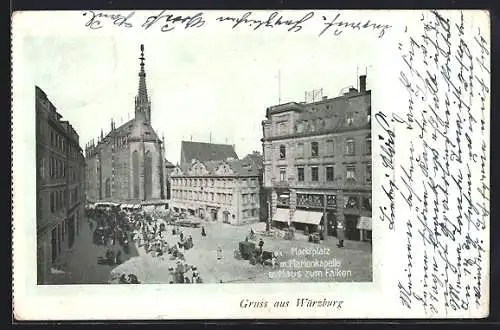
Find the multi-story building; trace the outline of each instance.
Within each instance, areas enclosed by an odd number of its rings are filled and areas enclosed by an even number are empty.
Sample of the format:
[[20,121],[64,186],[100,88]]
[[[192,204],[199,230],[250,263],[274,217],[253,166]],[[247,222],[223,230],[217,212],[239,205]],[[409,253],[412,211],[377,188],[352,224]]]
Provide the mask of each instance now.
[[[259,221],[259,211],[260,207],[259,196],[260,185],[259,180],[259,171],[250,160],[239,160],[232,157],[236,155],[234,148],[230,148],[226,145],[219,145],[204,143],[195,146],[196,142],[182,143],[181,154],[193,157],[189,163],[184,162],[175,168],[171,175],[172,189],[171,208],[177,212],[185,212],[208,221],[219,221],[238,225]],[[220,159],[199,161],[195,156],[213,155]],[[202,150],[200,155],[191,149]],[[205,148],[199,148],[202,144]],[[185,160],[189,159],[180,157]]]
[[123,202],[128,201],[148,203],[163,203],[166,199],[166,184],[164,160],[164,141],[159,139],[151,124],[151,105],[146,86],[146,74],[144,68],[144,48],[141,44],[141,50],[138,93],[135,99],[135,118],[116,128],[112,119],[110,132],[105,135],[102,130],[97,142],[91,141],[86,145],[85,152],[87,167],[86,180],[86,189],[87,199],[93,201],[114,201]]
[[349,91],[338,97],[332,98],[323,97],[321,101],[309,103],[300,103],[292,102],[269,107],[266,112],[266,119],[263,123],[264,185],[268,193],[272,223],[277,226],[281,224],[292,225],[298,229],[324,230],[330,235],[336,235],[337,225],[342,221],[347,240],[371,239],[371,184],[372,178],[371,155],[371,91],[366,89],[366,76],[359,76],[360,91],[351,87]]
[[83,217],[84,191],[84,175],[85,163],[82,150],[79,144],[79,136],[68,121],[63,121],[61,116],[46,95],[39,87],[35,87],[36,102],[35,100],[37,128],[36,126],[37,198],[37,284],[46,284],[50,283],[51,268],[58,268],[64,263],[66,254],[73,246],[76,237],[79,233]]
[[171,177],[170,179],[171,174],[175,168],[175,165],[165,159],[165,167],[166,187],[166,196],[167,200],[170,200],[171,198]]
[[241,159],[245,162],[250,162],[254,168],[256,168],[258,172],[259,190],[259,202],[260,208],[259,215],[260,221],[268,221],[267,194],[263,184],[263,172],[264,174],[263,165],[263,157],[261,153],[257,151],[255,151]]

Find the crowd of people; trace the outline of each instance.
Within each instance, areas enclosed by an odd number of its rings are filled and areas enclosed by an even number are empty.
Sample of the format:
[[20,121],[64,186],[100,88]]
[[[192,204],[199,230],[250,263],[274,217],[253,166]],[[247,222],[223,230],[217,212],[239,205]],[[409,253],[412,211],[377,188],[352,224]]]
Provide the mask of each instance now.
[[202,283],[202,280],[198,273],[196,266],[187,264],[185,258],[185,251],[190,249],[194,246],[192,235],[185,235],[180,226],[169,221],[170,213],[159,214],[142,212],[143,213],[135,213],[131,218],[132,236],[133,240],[139,248],[144,248],[145,252],[155,258],[160,258],[165,262],[174,262],[175,266],[169,267],[170,277],[169,283]]
[[104,256],[99,257],[98,263],[116,265],[122,263],[122,251],[128,254],[129,252],[129,237],[130,227],[125,213],[117,208],[110,208],[108,209],[86,209],[86,215],[89,220],[90,231],[93,231],[93,240],[94,244],[99,245],[106,246],[107,248]]

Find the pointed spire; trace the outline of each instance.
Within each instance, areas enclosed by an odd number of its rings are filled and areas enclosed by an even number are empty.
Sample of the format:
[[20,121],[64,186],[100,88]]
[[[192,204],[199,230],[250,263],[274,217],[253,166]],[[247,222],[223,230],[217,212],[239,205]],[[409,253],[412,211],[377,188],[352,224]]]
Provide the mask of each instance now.
[[146,81],[145,79],[146,75],[144,68],[145,64],[144,49],[144,45],[141,44],[141,52],[140,61],[139,82],[138,93],[136,97],[135,104],[135,110],[136,118],[139,113],[145,117],[146,121],[150,122],[150,104],[147,92]]
[[100,137],[101,141],[102,141],[104,137],[103,131],[102,127],[101,130]]

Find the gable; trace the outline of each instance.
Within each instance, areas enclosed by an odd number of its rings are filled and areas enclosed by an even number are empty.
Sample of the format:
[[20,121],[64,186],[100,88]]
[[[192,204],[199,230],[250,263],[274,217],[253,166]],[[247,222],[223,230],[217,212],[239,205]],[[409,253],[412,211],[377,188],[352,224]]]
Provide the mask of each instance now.
[[230,165],[225,162],[221,162],[216,168],[215,173],[218,175],[225,175],[234,174],[234,172]]
[[196,176],[204,176],[209,174],[209,173],[206,167],[203,163],[197,161],[193,163],[189,171],[189,175]]

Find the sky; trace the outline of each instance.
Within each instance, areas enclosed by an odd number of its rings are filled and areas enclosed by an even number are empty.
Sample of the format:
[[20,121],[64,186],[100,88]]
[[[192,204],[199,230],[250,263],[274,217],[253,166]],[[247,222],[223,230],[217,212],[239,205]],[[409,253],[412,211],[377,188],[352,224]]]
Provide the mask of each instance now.
[[181,140],[208,142],[219,143],[234,144],[239,158],[255,150],[261,151],[262,125],[266,108],[279,103],[304,101],[305,91],[322,88],[324,96],[335,97],[347,86],[357,86],[357,74],[368,73],[367,86],[371,90],[370,72],[377,60],[370,50],[376,47],[376,39],[357,37],[318,38],[305,33],[291,37],[286,33],[231,33],[230,29],[214,32],[208,29],[198,34],[171,34],[167,37],[124,36],[91,34],[26,37],[23,48],[25,68],[30,74],[28,81],[44,90],[63,118],[69,120],[79,135],[82,149],[89,140],[99,137],[101,129],[106,133],[110,131],[110,122],[113,117],[117,127],[134,116],[134,98],[137,93],[140,49],[140,43],[144,44],[146,81],[152,105],[152,125],[160,137],[164,134],[166,142],[166,158],[175,164],[179,161]]

